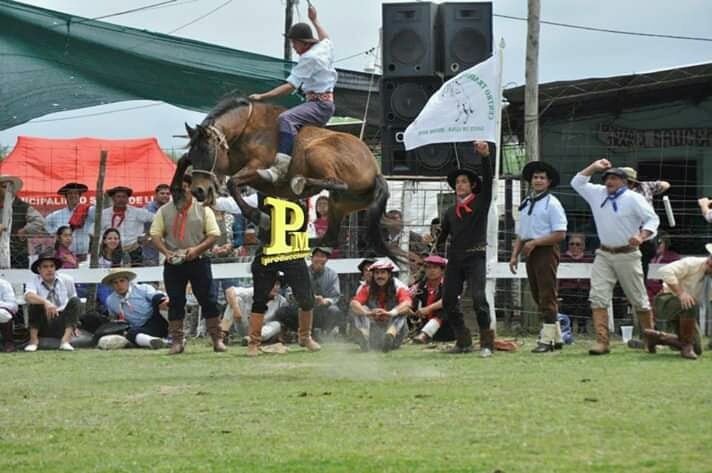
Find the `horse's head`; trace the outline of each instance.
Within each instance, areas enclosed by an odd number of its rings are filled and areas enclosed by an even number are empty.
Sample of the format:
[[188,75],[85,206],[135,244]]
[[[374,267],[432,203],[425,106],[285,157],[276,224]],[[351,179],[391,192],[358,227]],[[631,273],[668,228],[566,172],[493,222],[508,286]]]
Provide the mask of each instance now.
[[186,157],[192,165],[192,179],[191,192],[198,201],[213,204],[218,180],[216,169],[220,169],[218,164],[228,159],[229,146],[225,136],[221,130],[214,125],[204,123],[192,128],[186,123],[186,130],[190,138],[189,149]]

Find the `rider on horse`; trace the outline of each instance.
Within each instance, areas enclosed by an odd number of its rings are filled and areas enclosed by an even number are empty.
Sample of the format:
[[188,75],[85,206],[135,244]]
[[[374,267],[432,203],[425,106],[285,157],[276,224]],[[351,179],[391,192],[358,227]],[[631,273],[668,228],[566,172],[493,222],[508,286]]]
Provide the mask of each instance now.
[[264,181],[277,183],[285,179],[292,157],[293,144],[300,128],[305,124],[325,125],[334,113],[333,91],[337,78],[333,55],[333,46],[327,33],[318,21],[316,9],[310,4],[308,11],[308,15],[316,30],[319,39],[314,39],[311,27],[306,23],[297,23],[292,26],[286,35],[291,41],[292,47],[300,56],[285,83],[265,93],[249,95],[251,100],[259,101],[292,93],[295,89],[303,92],[306,96],[307,101],[284,112],[279,117],[279,145],[274,164],[268,169],[260,169],[256,172]]

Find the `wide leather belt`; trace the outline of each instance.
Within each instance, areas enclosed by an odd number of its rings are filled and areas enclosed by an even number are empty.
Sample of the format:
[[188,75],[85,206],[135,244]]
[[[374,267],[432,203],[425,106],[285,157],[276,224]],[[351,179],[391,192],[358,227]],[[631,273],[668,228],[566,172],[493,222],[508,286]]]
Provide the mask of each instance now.
[[632,246],[628,245],[617,247],[611,247],[604,245],[600,245],[600,249],[609,253],[615,254],[619,254],[630,253],[636,251],[637,247]]
[[315,101],[334,102],[334,96],[333,92],[318,93],[308,92],[307,91],[306,96],[307,101]]

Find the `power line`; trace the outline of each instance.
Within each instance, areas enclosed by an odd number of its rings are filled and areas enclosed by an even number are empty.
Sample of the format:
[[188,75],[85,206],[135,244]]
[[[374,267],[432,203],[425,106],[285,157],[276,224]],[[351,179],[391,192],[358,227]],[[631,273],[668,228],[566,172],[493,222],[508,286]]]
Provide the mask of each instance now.
[[[582,30],[626,35],[657,38],[698,41],[712,42],[712,38],[687,36],[636,32],[628,31],[594,27],[557,22],[541,20],[540,23],[549,25]],[[520,17],[508,15],[496,14],[492,16],[506,19],[522,21],[527,21],[527,17]]]
[[51,122],[55,122],[91,117],[105,115],[127,111],[149,108],[159,106],[163,104],[162,102],[157,102],[159,103],[154,103],[142,105],[123,108],[119,109],[76,115],[68,117],[62,117],[43,119],[33,120],[28,123],[30,124]]
[[167,33],[165,33],[170,35],[201,20],[214,13],[226,6],[232,2],[232,0],[228,0],[217,7],[187,23],[178,27],[178,28],[172,30]]
[[335,60],[334,63],[342,62],[343,61],[357,57],[362,55],[366,55],[374,53],[376,49],[376,47],[372,47],[362,52],[361,52],[345,57]]
[[100,16],[89,19],[91,20],[99,20],[114,17],[146,10],[168,4],[177,2],[179,0],[167,0],[157,3],[153,4],[135,8],[110,14]]

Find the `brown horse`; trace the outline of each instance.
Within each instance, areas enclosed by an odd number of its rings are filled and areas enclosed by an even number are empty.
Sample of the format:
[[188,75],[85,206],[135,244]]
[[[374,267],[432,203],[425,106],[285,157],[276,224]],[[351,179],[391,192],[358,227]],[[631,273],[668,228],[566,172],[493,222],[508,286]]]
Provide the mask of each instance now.
[[238,185],[248,184],[264,194],[292,200],[308,197],[325,189],[329,190],[328,230],[322,241],[324,245],[336,246],[343,217],[353,212],[367,208],[369,241],[379,254],[392,256],[384,242],[380,226],[389,195],[386,180],[380,173],[376,160],[366,145],[354,136],[313,126],[307,126],[301,129],[295,142],[293,156],[288,175],[288,185],[276,185],[262,181],[256,173],[257,169],[269,167],[274,161],[278,142],[277,119],[283,108],[259,102],[252,102],[242,98],[231,97],[222,100],[206,117],[202,123],[194,128],[185,125],[190,139],[188,152],[180,159],[173,185],[179,185],[181,177],[190,164],[193,168],[191,192],[200,201],[213,201],[215,185],[221,184],[223,176],[233,176]]

